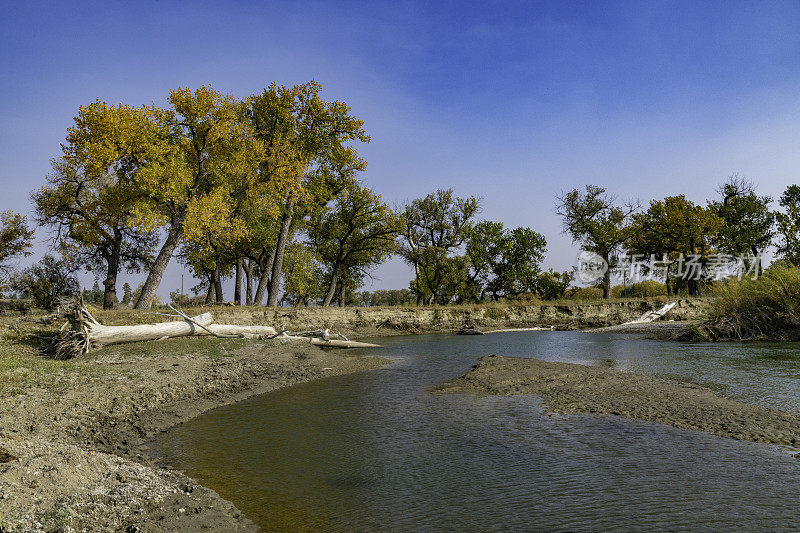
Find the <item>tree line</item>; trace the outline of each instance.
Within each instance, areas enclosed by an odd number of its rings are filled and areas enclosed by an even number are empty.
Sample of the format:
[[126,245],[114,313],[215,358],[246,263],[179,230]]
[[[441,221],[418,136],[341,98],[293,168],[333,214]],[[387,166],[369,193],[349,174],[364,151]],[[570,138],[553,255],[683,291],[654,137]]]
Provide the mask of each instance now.
[[[321,84],[313,81],[291,87],[274,84],[242,100],[207,87],[171,90],[166,107],[113,105],[98,100],[80,107],[42,188],[31,194],[36,224],[48,228],[53,248],[61,257],[46,256],[42,262],[10,277],[9,259],[29,253],[33,233],[24,217],[9,211],[2,213],[0,236],[0,271],[7,287],[54,303],[60,293],[78,290],[71,272],[84,268],[102,282],[84,295],[107,309],[118,302],[117,281],[120,272],[147,272],[146,281],[135,291],[126,283],[122,300],[144,310],[152,305],[166,267],[175,257],[201,282],[191,289],[204,304],[224,302],[223,279],[234,278],[233,302],[246,305],[355,305],[443,304],[536,295],[546,300],[563,297],[574,280],[574,271],[544,271],[541,266],[548,248],[545,236],[528,227],[506,228],[502,223],[479,219],[481,199],[456,196],[452,189],[442,189],[393,208],[363,182],[367,164],[357,148],[371,139],[346,102],[323,99]],[[622,253],[651,254],[697,254],[703,258],[716,251],[756,258],[775,240],[779,256],[795,265],[800,255],[800,187],[792,184],[780,198],[778,212],[770,210],[771,198],[757,194],[751,182],[735,176],[719,188],[719,198],[702,207],[679,195],[651,202],[646,210],[637,202],[619,202],[603,188],[591,185],[559,195],[555,204],[566,233],[585,250],[595,252],[613,267]],[[407,290],[358,292],[375,267],[397,253],[414,271]],[[701,283],[672,278],[667,267],[667,290],[697,294]],[[608,271],[600,282],[605,297],[611,296],[611,279]]]

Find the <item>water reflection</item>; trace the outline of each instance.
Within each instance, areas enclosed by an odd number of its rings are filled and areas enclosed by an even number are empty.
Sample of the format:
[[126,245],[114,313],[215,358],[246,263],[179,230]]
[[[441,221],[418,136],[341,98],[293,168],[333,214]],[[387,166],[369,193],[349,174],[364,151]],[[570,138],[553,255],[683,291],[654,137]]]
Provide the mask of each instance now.
[[609,417],[546,415],[536,396],[486,397],[467,395],[431,396],[430,387],[466,371],[480,355],[495,353],[590,364],[717,383],[724,394],[796,411],[799,404],[798,351],[792,346],[678,344],[572,332],[534,332],[465,337],[438,335],[380,339],[387,346],[380,353],[397,361],[377,371],[323,380],[272,393],[212,411],[161,436],[154,445],[165,461],[182,468],[233,501],[266,530],[473,530],[736,529],[791,528],[797,525],[796,497],[800,475],[800,463],[773,447],[719,438],[696,432]]

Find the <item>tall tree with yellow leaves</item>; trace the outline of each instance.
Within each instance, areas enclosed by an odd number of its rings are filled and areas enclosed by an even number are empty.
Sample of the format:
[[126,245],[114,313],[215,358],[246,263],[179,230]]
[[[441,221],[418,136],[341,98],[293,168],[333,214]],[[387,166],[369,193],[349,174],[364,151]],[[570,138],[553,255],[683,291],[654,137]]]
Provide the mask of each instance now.
[[145,195],[136,212],[138,223],[153,227],[165,226],[167,237],[155,260],[135,308],[149,308],[167,265],[180,241],[185,238],[201,245],[224,236],[232,242],[247,236],[247,228],[243,219],[237,215],[235,207],[238,200],[248,196],[261,202],[264,209],[278,211],[272,195],[261,193],[257,179],[257,169],[265,154],[262,143],[253,136],[248,121],[244,119],[244,105],[232,97],[205,86],[195,90],[178,89],[171,92],[169,99],[172,109],[163,114],[171,133],[171,150],[165,156],[154,160],[136,174],[136,182]]
[[[344,180],[367,165],[347,143],[354,141],[369,142],[370,138],[363,129],[363,121],[351,115],[349,105],[340,101],[325,101],[320,94],[323,87],[315,81],[289,88],[272,84],[261,93],[250,97],[248,113],[257,137],[263,142],[267,155],[260,167],[261,178],[276,183],[271,189],[279,193],[282,204],[268,287],[268,306],[277,306],[280,286],[284,253],[292,231],[303,217],[325,205],[344,188]],[[276,164],[281,165],[279,173],[272,170]]]

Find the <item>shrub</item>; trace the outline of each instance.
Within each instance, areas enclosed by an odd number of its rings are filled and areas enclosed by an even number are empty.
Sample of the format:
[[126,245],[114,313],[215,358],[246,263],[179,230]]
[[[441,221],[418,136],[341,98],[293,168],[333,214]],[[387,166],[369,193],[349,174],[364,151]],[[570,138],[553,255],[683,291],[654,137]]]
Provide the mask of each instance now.
[[36,306],[45,309],[54,309],[61,299],[75,296],[79,291],[79,285],[77,280],[71,273],[63,261],[59,261],[47,254],[41,262],[13,275],[11,281],[11,288],[26,297],[32,298]]
[[733,278],[716,284],[712,292],[716,295],[711,306],[709,325],[716,337],[745,340],[763,338],[797,338],[800,325],[800,270],[786,265],[774,265],[767,269],[758,279],[746,278],[739,279]]
[[667,295],[666,286],[662,283],[652,280],[645,280],[627,286],[619,285],[612,287],[612,297],[617,298],[644,298],[658,296],[663,296]]
[[596,287],[573,287],[566,293],[566,297],[573,300],[598,300],[603,298],[603,290]]
[[550,268],[549,271],[540,273],[536,280],[536,290],[540,297],[545,300],[556,300],[564,297],[569,286],[574,279],[574,272],[571,271],[557,272]]
[[182,295],[179,290],[169,292],[171,303],[178,307],[199,307],[205,305],[205,295],[196,295],[192,296],[185,294]]

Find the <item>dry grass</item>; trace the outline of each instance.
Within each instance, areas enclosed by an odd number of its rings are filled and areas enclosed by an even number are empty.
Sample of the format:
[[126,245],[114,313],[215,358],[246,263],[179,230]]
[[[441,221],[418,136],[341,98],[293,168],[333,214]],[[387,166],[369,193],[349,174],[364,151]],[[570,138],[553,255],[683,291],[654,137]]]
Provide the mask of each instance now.
[[732,279],[717,285],[714,290],[715,296],[710,311],[711,317],[707,325],[714,337],[741,340],[770,339],[779,339],[794,340],[800,337],[800,269],[779,265],[768,269],[757,279],[744,278],[740,280]]

